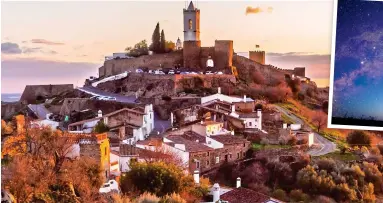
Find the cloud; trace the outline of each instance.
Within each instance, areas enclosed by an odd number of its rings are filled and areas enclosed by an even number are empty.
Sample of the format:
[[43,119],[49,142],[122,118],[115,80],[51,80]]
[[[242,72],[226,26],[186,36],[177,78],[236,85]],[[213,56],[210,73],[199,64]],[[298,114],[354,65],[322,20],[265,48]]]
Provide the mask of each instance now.
[[60,42],[56,42],[43,39],[32,39],[31,42],[34,43],[38,44],[53,45],[64,45],[64,43]]
[[83,45],[75,45],[77,46],[73,46],[74,51],[75,50],[79,50],[83,48],[85,46]]
[[263,12],[265,12],[272,13],[273,9],[272,7],[267,7],[269,8],[264,9],[260,7],[254,7],[256,8],[249,6],[246,7],[246,11],[245,13],[246,15],[251,14],[257,14]]
[[23,47],[23,51],[21,51],[25,54],[41,53],[42,54],[49,54],[53,55],[57,54],[57,52],[53,50],[45,49],[42,47]]
[[6,43],[1,43],[1,53],[6,54],[21,54],[22,52],[22,51],[17,43],[5,42]]
[[11,93],[11,92],[18,93],[22,92],[26,85],[33,84],[59,84],[70,83],[82,85],[86,78],[92,75],[95,76],[98,68],[102,64],[73,62],[53,61],[34,59],[23,59],[7,59],[2,61],[2,76],[1,80],[2,92],[6,92]]

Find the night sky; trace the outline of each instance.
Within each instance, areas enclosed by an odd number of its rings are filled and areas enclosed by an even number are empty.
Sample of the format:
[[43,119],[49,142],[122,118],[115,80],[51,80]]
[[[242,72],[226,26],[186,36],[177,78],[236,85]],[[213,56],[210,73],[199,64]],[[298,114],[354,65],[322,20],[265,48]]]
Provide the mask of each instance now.
[[333,117],[351,117],[368,119],[371,117],[377,120],[383,120],[383,2],[375,1],[345,0],[338,0],[337,26],[335,55],[333,106]]

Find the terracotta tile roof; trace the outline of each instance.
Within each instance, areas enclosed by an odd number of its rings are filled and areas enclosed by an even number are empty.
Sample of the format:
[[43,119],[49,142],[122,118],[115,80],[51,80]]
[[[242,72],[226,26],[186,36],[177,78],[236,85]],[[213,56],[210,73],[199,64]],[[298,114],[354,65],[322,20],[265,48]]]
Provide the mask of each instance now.
[[[220,199],[232,203],[265,203],[272,199],[268,196],[261,193],[259,193],[253,190],[241,187],[239,187],[227,192],[220,196]],[[278,202],[280,201],[276,201],[274,202]]]
[[149,138],[145,140],[141,140],[137,141],[137,144],[142,145],[152,146],[157,145],[157,144],[162,142],[162,137],[149,137]]
[[188,140],[196,142],[195,141],[197,140],[202,143],[206,143],[206,137],[195,132],[191,131],[188,131],[184,132],[184,134],[180,135],[184,138]]
[[131,109],[134,110],[139,111],[143,113],[145,112],[145,108],[140,106],[136,107]]
[[95,118],[84,120],[69,124],[68,126],[73,126],[87,123],[88,122],[99,120],[103,119],[100,117],[95,117]]
[[108,117],[124,111],[126,111],[133,112],[138,114],[145,115],[145,113],[135,110],[127,108],[123,108],[123,109],[118,110],[105,115],[102,117]]
[[209,136],[213,139],[224,144],[224,145],[231,144],[242,144],[248,142],[249,142],[249,141],[243,138],[237,136],[231,135],[216,135],[214,136]]
[[237,112],[238,113],[240,118],[258,118],[257,112],[251,112],[247,113]]
[[185,146],[185,151],[190,152],[195,152],[208,151],[215,150],[199,142],[193,141],[188,140],[179,135],[170,135],[166,137],[166,138],[174,142],[172,143],[165,143],[167,144],[174,147],[176,143],[177,144],[184,144]]
[[224,124],[222,122],[210,121],[205,121],[202,123],[198,123],[205,126],[209,125],[222,124]]

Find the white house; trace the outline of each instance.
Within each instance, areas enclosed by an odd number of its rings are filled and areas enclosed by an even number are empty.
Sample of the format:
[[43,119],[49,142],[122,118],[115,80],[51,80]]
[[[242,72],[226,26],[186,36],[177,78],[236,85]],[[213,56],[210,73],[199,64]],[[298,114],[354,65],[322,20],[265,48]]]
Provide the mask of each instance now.
[[68,127],[68,131],[72,133],[91,133],[97,124],[102,118],[102,112],[100,109],[98,112],[98,116],[94,118],[80,121],[73,123],[69,124]]
[[205,104],[209,102],[217,100],[222,101],[229,102],[227,103],[240,102],[254,102],[254,100],[250,98],[248,98],[245,94],[243,98],[239,97],[235,97],[222,94],[221,93],[221,89],[219,86],[218,91],[218,93],[212,95],[206,96],[201,98],[201,104]]
[[51,128],[52,130],[56,130],[60,123],[56,121],[50,119],[50,116],[53,114],[49,113],[51,114],[47,114],[45,119],[41,120],[42,119],[33,121],[32,120],[31,125],[34,127],[40,127],[47,126]]

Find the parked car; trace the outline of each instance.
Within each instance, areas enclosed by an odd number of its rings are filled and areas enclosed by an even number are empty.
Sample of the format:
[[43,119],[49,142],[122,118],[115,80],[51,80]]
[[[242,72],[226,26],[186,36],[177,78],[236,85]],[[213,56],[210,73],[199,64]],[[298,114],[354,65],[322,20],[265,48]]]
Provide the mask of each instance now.
[[180,74],[184,75],[185,74],[189,74],[189,72],[181,72]]
[[136,69],[136,73],[142,73],[145,72],[141,69]]
[[218,74],[220,75],[224,73],[220,71],[215,73]]
[[164,75],[165,73],[161,70],[157,70],[156,69],[155,74],[161,75]]
[[99,190],[100,193],[108,193],[114,191],[116,191],[119,195],[120,191],[117,181],[113,180],[109,180],[108,182],[103,184],[103,185]]
[[93,81],[92,80],[96,79],[96,77],[92,76],[91,77],[90,75],[89,80]]
[[213,74],[213,72],[211,71],[206,71],[205,75],[206,73],[206,75]]
[[106,96],[107,100],[111,100],[116,101],[116,97],[107,97]]
[[191,72],[188,74],[194,74],[192,75],[199,74],[195,72]]
[[155,72],[153,70],[149,70],[148,72],[149,74],[153,74]]
[[167,73],[170,74],[175,74],[175,71],[173,70],[171,70]]

